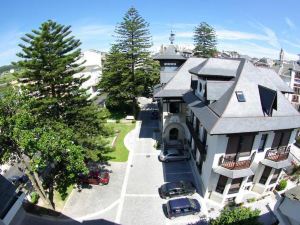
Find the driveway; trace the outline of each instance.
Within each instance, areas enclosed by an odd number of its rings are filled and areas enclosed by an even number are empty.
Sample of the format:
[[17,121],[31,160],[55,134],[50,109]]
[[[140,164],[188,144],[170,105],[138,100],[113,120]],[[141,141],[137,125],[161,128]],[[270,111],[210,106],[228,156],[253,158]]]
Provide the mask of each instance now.
[[[67,218],[63,220],[56,220],[27,215],[21,224],[29,225],[42,224],[46,225],[51,224],[120,224],[124,225],[141,224],[145,225],[176,224],[183,224],[194,223],[200,219],[200,215],[183,217],[172,220],[167,219],[162,208],[166,201],[160,198],[158,194],[158,189],[163,183],[167,182],[183,180],[193,180],[194,178],[190,165],[187,161],[177,162],[162,163],[158,161],[158,156],[160,152],[153,147],[155,143],[153,136],[155,128],[159,128],[157,120],[151,120],[151,111],[154,105],[147,104],[140,113],[140,120],[137,121],[136,128],[127,135],[125,139],[125,144],[130,150],[128,163],[112,163],[110,168],[112,171],[110,184],[107,186],[94,186],[90,189],[85,189],[81,192],[73,191],[63,211]],[[192,197],[198,199],[201,205],[203,200],[197,193]]]
[[[150,104],[146,106],[140,114],[141,123],[137,125],[139,126],[135,137],[136,141],[135,146],[131,150],[128,168],[128,176],[123,187],[125,190],[117,213],[117,217],[115,222],[123,225],[140,224],[148,225],[171,224],[185,224],[198,221],[200,216],[190,216],[178,218],[171,220],[167,219],[164,214],[162,206],[166,203],[166,200],[161,199],[158,194],[158,189],[163,183],[167,182],[183,180],[193,180],[194,178],[189,163],[185,161],[181,162],[176,162],[162,163],[158,161],[158,156],[160,152],[154,148],[153,130],[158,127],[157,121],[151,119],[151,110],[154,106]],[[194,194],[193,198],[200,198],[198,194]]]

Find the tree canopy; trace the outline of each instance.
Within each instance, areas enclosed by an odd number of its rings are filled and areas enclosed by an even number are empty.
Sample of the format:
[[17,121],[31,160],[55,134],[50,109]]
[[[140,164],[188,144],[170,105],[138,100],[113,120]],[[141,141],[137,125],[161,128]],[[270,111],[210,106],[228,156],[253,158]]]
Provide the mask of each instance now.
[[32,30],[32,33],[27,33],[22,39],[24,43],[20,44],[22,51],[17,54],[21,59],[19,62],[15,63],[21,69],[18,76],[25,79],[26,84],[22,85],[22,89],[29,93],[35,100],[32,105],[31,112],[42,120],[46,119],[60,121],[73,130],[74,141],[82,146],[86,151],[86,157],[95,161],[104,160],[104,153],[108,151],[104,142],[103,137],[107,132],[103,124],[104,115],[103,110],[96,106],[89,100],[86,90],[82,88],[82,84],[89,78],[84,78],[78,74],[84,69],[79,62],[81,51],[79,47],[81,43],[71,35],[70,26],[65,26],[57,23],[51,20],[49,20],[41,24],[38,30]]
[[26,172],[29,176],[31,182],[42,199],[47,202],[48,197],[45,193],[44,188],[41,184],[38,173],[48,168],[47,179],[44,177],[45,181],[51,182],[51,187],[55,186],[62,194],[66,193],[68,186],[76,182],[78,173],[86,173],[87,171],[84,159],[84,148],[74,142],[73,131],[64,124],[60,122],[47,120],[40,121],[37,116],[33,115],[30,110],[32,104],[35,101],[26,95],[19,93],[11,87],[2,93],[0,100],[0,131],[1,129],[0,141],[1,149],[0,162],[3,163],[9,160],[20,160],[26,169]]
[[210,57],[214,57],[217,51],[216,47],[217,41],[217,40],[214,28],[212,27],[208,24],[204,22],[201,22],[196,28],[195,26],[194,35],[194,43],[195,47],[193,51],[194,55],[198,57],[208,58]]
[[258,220],[258,219],[260,212],[259,210],[253,210],[249,208],[245,207],[236,207],[233,209],[226,207],[226,208],[222,210],[220,216],[215,219],[212,219],[210,222],[211,225],[262,225]]
[[136,107],[137,109],[136,97],[143,96],[149,97],[152,92],[152,87],[159,82],[159,68],[158,63],[151,58],[149,49],[152,45],[149,29],[149,25],[139,14],[135,8],[130,8],[125,15],[122,22],[116,26],[116,43],[113,44],[107,58],[107,60],[104,66],[103,74],[99,86],[102,90],[108,93],[107,107],[113,110],[123,110],[127,113],[132,113],[136,116]]

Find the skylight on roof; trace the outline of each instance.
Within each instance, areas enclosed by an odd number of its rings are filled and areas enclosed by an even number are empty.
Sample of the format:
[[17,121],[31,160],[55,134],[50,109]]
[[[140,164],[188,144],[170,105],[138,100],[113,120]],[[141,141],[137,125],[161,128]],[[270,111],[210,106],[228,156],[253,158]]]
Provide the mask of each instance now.
[[245,96],[244,95],[242,91],[236,91],[236,95],[239,102],[246,102]]

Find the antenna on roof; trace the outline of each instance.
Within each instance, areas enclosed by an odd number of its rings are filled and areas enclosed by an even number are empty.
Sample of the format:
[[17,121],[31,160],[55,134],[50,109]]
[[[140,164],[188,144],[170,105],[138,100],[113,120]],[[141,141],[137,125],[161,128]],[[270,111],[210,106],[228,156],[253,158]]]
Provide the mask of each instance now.
[[173,43],[175,39],[175,35],[171,29],[171,31],[169,39],[171,44],[173,44]]

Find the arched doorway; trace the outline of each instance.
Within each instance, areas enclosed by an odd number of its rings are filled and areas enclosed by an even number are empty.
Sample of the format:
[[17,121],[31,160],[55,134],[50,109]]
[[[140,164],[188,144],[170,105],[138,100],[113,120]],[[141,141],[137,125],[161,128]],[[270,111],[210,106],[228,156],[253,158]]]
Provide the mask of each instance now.
[[178,138],[179,132],[177,128],[172,128],[169,132],[169,140],[178,140]]

